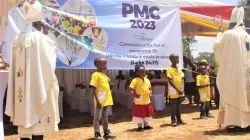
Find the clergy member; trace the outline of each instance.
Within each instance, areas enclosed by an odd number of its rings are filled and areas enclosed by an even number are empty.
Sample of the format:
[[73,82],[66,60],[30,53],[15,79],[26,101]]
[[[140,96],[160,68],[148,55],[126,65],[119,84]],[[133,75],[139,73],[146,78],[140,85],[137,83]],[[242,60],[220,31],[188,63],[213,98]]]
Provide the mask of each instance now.
[[56,50],[57,50],[55,42],[45,35],[38,31],[41,24],[38,22],[41,18],[41,5],[37,0],[34,3],[27,3],[26,1],[24,5],[27,22],[36,22],[32,24],[35,28],[31,31],[29,27],[33,28],[28,23],[24,30],[15,37],[12,43],[12,49],[11,56],[8,88],[6,108],[6,113],[11,119],[12,124],[18,127],[18,134],[22,140],[28,140],[32,138],[32,140],[43,140],[43,135],[58,132],[59,115],[58,106],[58,100],[59,88],[56,76],[54,72],[56,65]]
[[[237,7],[233,10],[230,21],[229,30],[224,33],[219,33],[213,47],[216,57],[220,66],[218,70],[217,79],[217,84],[220,94],[220,103],[219,108],[218,121],[219,125],[223,124],[227,128],[228,132],[240,132],[248,129],[243,129],[250,126],[250,71],[250,60],[250,52],[248,52],[246,48],[246,43],[248,39],[249,41],[249,36],[246,31],[244,25],[244,11],[243,7]],[[221,27],[220,32],[223,30]]]

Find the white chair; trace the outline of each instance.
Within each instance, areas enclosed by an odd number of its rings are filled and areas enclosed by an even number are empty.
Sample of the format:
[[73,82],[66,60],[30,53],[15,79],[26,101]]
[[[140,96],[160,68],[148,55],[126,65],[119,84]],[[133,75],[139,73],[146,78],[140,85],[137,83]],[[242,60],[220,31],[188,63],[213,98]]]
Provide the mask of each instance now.
[[92,117],[93,115],[94,117],[94,109],[93,94],[93,89],[90,87],[88,87],[85,91],[85,93],[83,97],[82,95],[79,99],[79,111],[82,112],[90,113]]
[[125,93],[125,90],[126,80],[120,80],[119,87],[118,91],[116,92],[114,92],[114,96],[115,94],[114,99],[115,103],[120,103],[121,105],[120,100],[121,102],[121,95],[124,91]]
[[58,102],[59,106],[59,114],[62,119],[64,117],[63,112],[63,97],[64,91],[60,91],[59,94],[59,98]]
[[71,109],[78,109],[79,105],[79,100],[78,100],[81,90],[81,88],[79,87],[77,87],[75,93],[72,93],[71,96]]
[[94,94],[93,96],[94,92],[93,94],[93,88],[89,87],[86,91],[86,95],[88,102],[88,112],[91,113],[91,116],[94,116]]
[[79,108],[79,112],[87,112],[85,113],[89,112],[89,101],[88,94],[86,94],[86,89],[84,88],[82,89],[81,90],[81,94],[78,98],[79,102],[78,106],[79,104],[78,110]]
[[128,94],[127,95],[127,101],[126,106],[128,110],[132,110],[132,108],[134,104],[134,98],[130,93]]
[[69,93],[68,94],[65,90],[64,93],[63,102],[69,105],[69,101],[68,101],[70,97],[68,96],[70,96]]
[[165,92],[166,88],[165,83],[167,82],[166,79],[157,79],[153,82],[157,83],[153,86],[152,91],[153,89],[153,93],[151,97],[152,107],[153,105],[154,110],[160,111],[166,109],[165,102]]
[[71,100],[74,93],[76,93],[76,92],[78,89],[78,87],[74,87],[74,90],[72,92],[68,93],[65,94],[65,98],[67,99],[65,99],[67,104],[70,106],[71,106]]
[[[125,107],[127,106],[127,101],[129,97],[127,96],[130,95],[129,89],[127,87],[124,92],[121,92],[120,97],[120,104]],[[132,96],[132,95],[131,94],[131,96]]]
[[[85,108],[81,108],[83,109],[80,108],[80,113],[82,111],[86,112],[91,113],[91,116],[94,116],[94,101],[93,90],[92,88],[88,88],[86,91],[85,96],[85,98],[80,98],[80,102],[81,106],[84,105],[86,105],[86,100],[88,104],[87,106],[89,107],[85,110]],[[112,109],[112,107],[109,107],[108,110],[108,116],[113,116]],[[85,104],[84,102],[85,100]]]
[[75,86],[73,92],[65,92],[68,90],[65,90],[64,95],[64,101],[67,105],[71,106],[71,97],[74,92],[76,92],[76,88],[77,89]]

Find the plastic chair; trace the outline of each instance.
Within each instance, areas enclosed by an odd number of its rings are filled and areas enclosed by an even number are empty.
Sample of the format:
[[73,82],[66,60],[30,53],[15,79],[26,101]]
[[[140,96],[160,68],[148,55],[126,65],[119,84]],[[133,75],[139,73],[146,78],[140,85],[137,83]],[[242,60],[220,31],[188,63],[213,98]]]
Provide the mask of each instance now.
[[151,97],[149,98],[151,98],[151,102],[154,109],[155,110],[160,111],[166,109],[165,102],[165,93],[166,87],[165,85],[167,81],[165,80],[167,79],[156,79],[154,82],[156,83],[154,84],[152,90],[153,88],[153,93]]

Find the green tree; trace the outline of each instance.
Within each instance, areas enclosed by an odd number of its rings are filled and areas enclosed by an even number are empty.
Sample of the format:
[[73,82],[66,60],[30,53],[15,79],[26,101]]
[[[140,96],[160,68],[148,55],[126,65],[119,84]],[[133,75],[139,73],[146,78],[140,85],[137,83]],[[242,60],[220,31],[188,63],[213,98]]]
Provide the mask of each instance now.
[[248,3],[245,7],[244,5],[245,15],[245,19],[244,23],[246,28],[250,28],[250,1],[248,1]]
[[190,37],[187,37],[182,39],[183,51],[183,55],[190,57],[188,58],[193,58],[192,55],[192,51],[195,50],[191,48],[191,45],[197,42],[197,41],[194,36]]
[[246,28],[250,28],[250,0],[240,0],[238,1],[239,5],[240,5],[244,6],[245,16],[244,24]]
[[207,60],[208,63],[210,63],[211,57],[212,59],[213,53],[211,52],[199,52],[199,55],[193,60],[200,62],[204,59]]

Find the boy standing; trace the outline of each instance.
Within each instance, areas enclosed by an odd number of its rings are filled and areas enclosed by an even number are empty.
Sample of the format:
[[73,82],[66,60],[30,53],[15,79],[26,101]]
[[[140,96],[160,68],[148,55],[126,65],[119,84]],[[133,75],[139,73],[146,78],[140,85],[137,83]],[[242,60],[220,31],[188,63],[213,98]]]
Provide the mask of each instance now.
[[182,99],[184,96],[184,82],[183,77],[184,79],[184,74],[179,67],[177,67],[178,62],[179,64],[179,56],[176,54],[171,54],[170,56],[170,60],[172,63],[171,68],[170,66],[167,70],[168,84],[169,89],[168,94],[169,92],[169,97],[171,105],[171,122],[173,127],[177,126],[177,122],[179,124],[185,124],[183,120],[181,118],[181,105]]
[[206,119],[207,117],[212,118],[214,117],[210,114],[209,113],[210,95],[211,97],[210,90],[210,81],[209,76],[206,75],[206,68],[203,64],[201,67],[200,65],[200,69],[201,75],[198,75],[197,78],[197,87],[199,90],[200,99],[201,103],[200,112],[200,118],[202,119]]
[[[94,65],[96,66],[97,70],[97,72],[93,73],[92,76],[90,85],[93,87],[94,97],[94,103],[95,107],[94,114],[94,124],[95,140],[100,140],[109,139],[113,139],[116,137],[115,136],[111,134],[111,133],[108,129],[108,118],[107,114],[108,110],[108,107],[113,105],[113,101],[110,89],[109,82],[109,78],[102,72],[107,69],[107,62],[105,58],[99,57],[94,60]],[[104,131],[104,137],[103,139],[101,136],[99,128],[99,123],[101,117],[102,119],[102,123]]]

